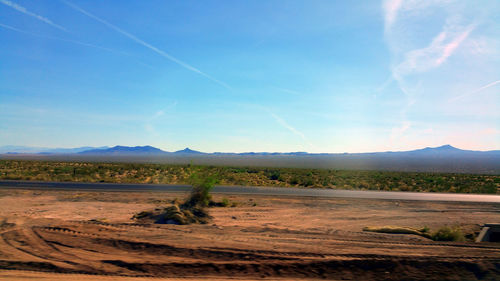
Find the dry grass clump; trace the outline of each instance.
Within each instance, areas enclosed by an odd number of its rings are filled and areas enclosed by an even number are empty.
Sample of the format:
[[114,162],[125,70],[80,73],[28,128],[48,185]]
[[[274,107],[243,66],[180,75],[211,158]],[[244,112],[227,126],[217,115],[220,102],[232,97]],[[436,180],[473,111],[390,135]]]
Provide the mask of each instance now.
[[444,226],[433,232],[432,233],[428,227],[426,227],[419,229],[409,227],[387,226],[382,227],[364,227],[363,231],[375,232],[379,233],[402,234],[411,234],[420,236],[436,241],[466,241],[465,237],[460,228],[456,227],[452,227]]
[[182,209],[177,205],[172,205],[167,207],[162,208],[158,208],[152,211],[143,211],[133,216],[133,218],[138,221],[143,222],[152,222],[160,224],[176,224],[181,225],[201,223],[199,224],[205,224],[209,222],[211,218],[206,210],[207,209],[199,208]]
[[425,231],[425,228],[419,229],[412,228],[408,227],[386,226],[382,227],[364,227],[363,230],[364,231],[381,233],[398,234],[409,234],[418,235],[427,238],[432,239],[431,235]]

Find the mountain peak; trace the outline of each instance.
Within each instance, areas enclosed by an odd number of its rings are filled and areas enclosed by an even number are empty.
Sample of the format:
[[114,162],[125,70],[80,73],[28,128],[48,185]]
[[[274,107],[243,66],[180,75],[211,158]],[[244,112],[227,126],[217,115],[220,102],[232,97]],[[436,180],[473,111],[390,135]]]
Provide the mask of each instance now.
[[457,151],[461,150],[448,144],[437,147],[426,147],[425,150],[429,150],[444,151]]
[[438,155],[445,156],[456,155],[462,153],[467,153],[471,152],[471,151],[459,149],[448,144],[436,147],[428,147],[421,149],[414,150],[400,153],[409,153],[415,155],[425,155],[430,156],[428,155],[440,156]]
[[182,153],[183,154],[203,154],[202,152],[190,149],[191,148],[186,147],[185,149],[174,152],[180,154]]

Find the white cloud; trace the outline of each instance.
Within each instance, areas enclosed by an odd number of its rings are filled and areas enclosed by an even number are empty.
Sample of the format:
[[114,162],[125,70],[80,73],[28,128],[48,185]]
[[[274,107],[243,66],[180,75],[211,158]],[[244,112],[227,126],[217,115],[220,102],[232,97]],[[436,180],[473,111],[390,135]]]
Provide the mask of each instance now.
[[383,7],[385,14],[384,21],[385,19],[385,27],[386,31],[390,29],[396,19],[398,11],[401,8],[402,0],[386,0],[384,1],[383,2]]
[[[392,59],[391,75],[405,98],[400,108],[400,124],[392,128],[389,138],[391,142],[396,140],[403,141],[410,132],[411,125],[419,120],[410,120],[408,112],[412,112],[412,116],[418,118],[418,111],[413,107],[417,104],[421,105],[430,102],[423,99],[430,97],[439,98],[441,95],[432,95],[432,88],[449,89],[447,84],[456,72],[440,72],[440,68],[453,58],[468,58],[463,56],[470,54],[473,48],[477,52],[484,52],[486,39],[476,42],[472,35],[476,36],[479,32],[478,26],[482,23],[485,13],[480,13],[476,11],[470,11],[470,4],[459,4],[452,0],[431,0],[427,1],[407,0],[403,1],[391,0],[383,0],[382,5],[384,14],[385,32],[384,36],[390,50]],[[441,74],[431,76],[427,74],[431,70]],[[456,59],[457,65],[461,62]],[[381,88],[387,85],[384,83]]]
[[66,28],[63,27],[42,16],[41,16],[29,11],[25,8],[11,1],[7,0],[0,0],[0,4],[1,3],[10,7],[20,12],[35,18],[50,25],[63,31],[67,32]]
[[393,73],[395,80],[401,80],[406,76],[412,74],[424,72],[442,65],[455,51],[469,35],[474,29],[476,25],[471,25],[461,28],[453,26],[453,30],[449,27],[445,27],[438,35],[434,37],[431,43],[427,47],[410,51],[405,54],[405,59],[394,68]]

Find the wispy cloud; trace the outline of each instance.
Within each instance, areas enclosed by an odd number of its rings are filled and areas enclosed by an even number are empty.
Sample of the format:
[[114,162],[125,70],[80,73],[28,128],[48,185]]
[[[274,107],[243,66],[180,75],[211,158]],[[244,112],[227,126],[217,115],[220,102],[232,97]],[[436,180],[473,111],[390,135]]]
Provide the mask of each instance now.
[[17,32],[24,33],[28,33],[24,31],[14,27],[8,25],[2,24],[0,22],[0,26],[4,28],[12,30]]
[[377,98],[378,94],[382,92],[390,85],[394,82],[394,77],[393,79],[392,73],[381,85],[374,89],[374,93],[372,94],[373,98]]
[[395,80],[401,80],[404,76],[416,73],[421,73],[440,66],[450,57],[475,28],[474,24],[461,28],[454,25],[453,30],[448,30],[452,28],[447,27],[436,36],[433,39],[427,47],[410,51],[405,54],[405,59],[393,69],[393,73]]
[[384,12],[385,30],[387,31],[390,29],[394,22],[397,16],[398,10],[400,9],[402,2],[402,0],[385,0],[383,3],[383,7],[385,14]]
[[7,0],[0,0],[0,4],[1,3],[10,7],[20,12],[35,18],[50,25],[63,31],[67,32],[66,28],[63,27],[57,24],[56,24],[49,19],[42,16],[29,11],[26,8],[19,5],[11,1]]
[[474,28],[476,26],[472,25],[467,27],[464,31],[458,34],[452,41],[447,44],[443,45],[443,50],[440,57],[435,61],[435,65],[438,66],[445,62],[448,58],[448,57],[452,55],[456,48],[467,38]]
[[283,127],[288,130],[292,133],[300,137],[303,141],[309,145],[309,146],[314,148],[314,146],[303,133],[292,126],[282,118],[279,116],[268,110],[267,110],[270,115]]
[[301,95],[301,93],[297,91],[289,89],[277,87],[272,87],[275,89],[282,92],[295,95]]
[[500,84],[500,80],[498,80],[483,86],[473,91],[450,99],[449,102],[453,102],[466,97],[469,96],[473,95],[491,87],[496,86],[494,85]]
[[304,134],[293,127],[289,124],[283,119],[275,114],[271,112],[270,111],[270,115],[281,125],[285,128],[287,129],[294,134],[297,135],[306,141],[307,140]]
[[429,14],[424,12],[425,9],[438,5],[444,5],[446,1],[426,1],[423,3],[416,1],[388,0],[383,0],[382,5],[384,13],[384,26],[385,36],[394,59],[391,71],[391,77],[375,91],[378,92],[386,87],[394,81],[406,98],[406,102],[401,108],[401,122],[398,126],[393,127],[389,138],[391,142],[402,138],[408,131],[411,127],[412,122],[407,119],[407,113],[417,101],[421,84],[418,74],[424,73],[440,66],[446,62],[466,39],[476,26],[475,24],[461,25],[452,17],[447,17],[444,25],[424,48],[411,48],[412,36],[411,29],[414,24],[416,19],[426,20],[425,17]]
[[88,43],[80,41],[68,39],[57,37],[43,35],[34,33],[19,29],[15,27],[0,23],[0,27],[31,36],[64,42],[70,43],[78,45],[97,49],[113,53],[119,55],[130,57],[137,63],[151,69],[156,69],[150,65],[136,59],[130,54],[122,51],[117,50]]
[[173,108],[177,105],[177,101],[174,101],[173,103],[169,105],[162,109],[158,110],[155,112],[148,118],[147,119],[144,124],[144,129],[149,133],[155,136],[159,136],[159,135],[155,128],[154,123],[158,120],[162,118],[169,110]]
[[[103,24],[117,32],[121,34],[151,50],[163,57],[181,66],[186,69],[198,74],[228,89],[232,89],[229,85],[211,76],[188,64],[178,59],[158,48],[152,45],[130,33],[110,23],[105,20],[94,15],[74,4],[64,0],[60,1],[64,3],[75,10]],[[1,2],[6,0],[0,0]]]
[[391,143],[396,144],[394,143],[399,143],[399,140],[405,133],[407,131],[411,128],[411,122],[407,121],[403,121],[400,126],[392,128],[391,133],[390,139]]

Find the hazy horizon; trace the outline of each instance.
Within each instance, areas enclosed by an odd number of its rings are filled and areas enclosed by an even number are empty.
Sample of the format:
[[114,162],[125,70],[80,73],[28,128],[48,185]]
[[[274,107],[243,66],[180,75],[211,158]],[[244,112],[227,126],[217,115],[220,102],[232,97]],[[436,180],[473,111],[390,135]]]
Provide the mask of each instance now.
[[0,146],[11,145],[62,148],[111,146],[115,143],[127,146],[149,145],[168,151],[182,150],[186,147],[205,152],[284,152],[303,151],[321,153],[404,151],[449,144],[461,150],[500,150],[500,20],[500,2],[483,0],[480,5],[473,1],[438,0],[425,2],[393,0],[358,3],[330,1],[254,1],[250,2],[210,1],[199,2],[127,1],[113,2],[0,0],[0,39]]
[[[181,149],[171,149],[147,145],[141,146],[125,146],[118,144],[113,145],[107,145],[96,147],[85,146],[81,147],[46,147],[28,146],[8,145],[0,146],[0,149],[4,149],[6,147],[15,147],[20,148],[10,151],[13,152],[17,152],[21,148],[34,149],[32,153],[40,153],[37,151],[43,152],[47,150],[58,150],[87,148],[87,150],[102,149],[104,150],[116,147],[125,147],[129,148],[138,147],[150,147],[157,148],[165,152],[176,152],[181,151],[187,149],[204,153],[230,153],[228,154],[235,153],[235,154],[242,153],[308,153],[312,154],[316,153],[325,154],[341,154],[346,153],[355,154],[360,152],[351,152],[347,151],[341,152],[320,152],[298,151],[279,151],[281,152],[273,151],[204,151],[191,147],[185,147]],[[459,148],[449,144],[445,144],[435,147],[420,147],[408,150],[376,151],[362,152],[360,153],[372,153],[395,152],[402,152],[411,151],[429,148],[433,149],[450,147],[455,149],[462,150],[483,152],[496,151],[500,150],[470,150]],[[0,150],[0,154],[5,153]],[[21,152],[24,153],[30,153],[28,152]]]

